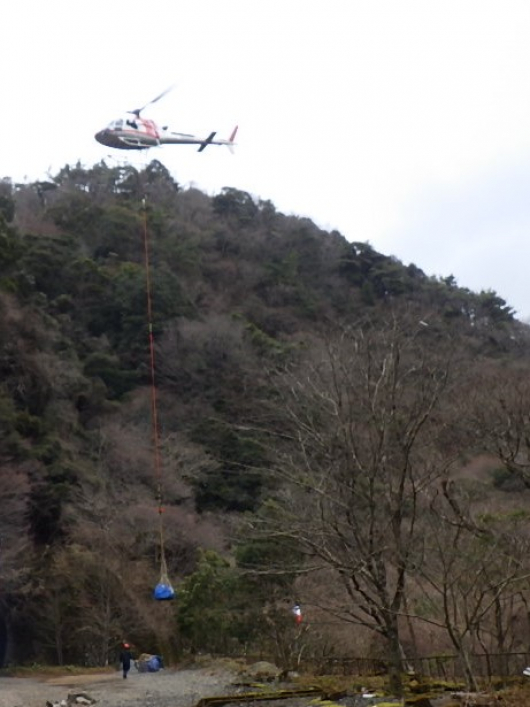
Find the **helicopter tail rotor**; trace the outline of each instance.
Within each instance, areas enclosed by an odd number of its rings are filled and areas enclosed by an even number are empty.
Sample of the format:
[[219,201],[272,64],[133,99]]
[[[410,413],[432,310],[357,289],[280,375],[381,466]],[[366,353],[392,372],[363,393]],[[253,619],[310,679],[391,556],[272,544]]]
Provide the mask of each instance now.
[[227,143],[227,145],[231,153],[234,154],[235,140],[238,129],[238,125],[237,127],[236,125],[232,132]]

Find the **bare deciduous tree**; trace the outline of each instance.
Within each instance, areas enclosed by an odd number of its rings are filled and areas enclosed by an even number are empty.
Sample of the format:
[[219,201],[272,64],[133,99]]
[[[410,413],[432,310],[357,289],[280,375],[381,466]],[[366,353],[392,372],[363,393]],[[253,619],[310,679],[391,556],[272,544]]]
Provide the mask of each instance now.
[[281,485],[276,501],[269,505],[269,513],[254,522],[257,530],[292,540],[306,555],[305,571],[325,568],[342,591],[327,608],[338,616],[377,632],[387,640],[392,689],[401,692],[402,654],[399,615],[403,608],[406,577],[415,556],[414,549],[421,531],[419,520],[428,503],[430,491],[435,488],[455,459],[449,423],[444,423],[441,400],[449,384],[449,351],[444,337],[419,323],[394,319],[384,328],[347,329],[309,356],[298,369],[283,376],[281,392],[286,418],[282,434],[285,444],[277,439],[275,470]]
[[474,373],[473,379],[469,381],[468,388],[474,391],[473,407],[471,413],[477,441],[477,445],[497,458],[505,468],[506,475],[511,478],[512,488],[516,486],[530,488],[530,415],[528,402],[530,398],[530,372],[527,362],[523,361],[509,363],[497,361],[481,365]]
[[480,502],[474,502],[449,484],[443,484],[443,493],[434,497],[430,507],[423,515],[423,537],[418,546],[421,550],[411,573],[410,591],[412,598],[410,604],[416,606],[416,616],[431,624],[443,627],[459,657],[469,689],[477,690],[477,686],[471,654],[476,652],[501,654],[515,641],[514,622],[523,618],[530,566],[527,560],[530,538],[530,515],[525,512],[503,512],[498,505],[496,512],[485,512]]

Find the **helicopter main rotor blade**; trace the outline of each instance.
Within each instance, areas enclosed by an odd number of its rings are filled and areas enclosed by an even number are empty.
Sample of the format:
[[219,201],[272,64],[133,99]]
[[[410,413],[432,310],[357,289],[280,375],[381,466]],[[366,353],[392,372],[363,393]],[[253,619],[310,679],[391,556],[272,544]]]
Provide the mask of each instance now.
[[166,89],[160,94],[153,99],[148,102],[140,108],[128,112],[139,117],[141,112],[147,107],[159,101],[171,91],[175,88],[176,84],[172,84],[171,86]]

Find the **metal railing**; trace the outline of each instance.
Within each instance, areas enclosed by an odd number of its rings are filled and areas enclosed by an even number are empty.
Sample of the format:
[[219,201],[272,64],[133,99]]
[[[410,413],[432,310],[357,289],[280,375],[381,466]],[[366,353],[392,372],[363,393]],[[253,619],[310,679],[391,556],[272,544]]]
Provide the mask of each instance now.
[[[498,654],[471,654],[469,658],[472,671],[476,677],[484,678],[520,676],[525,667],[530,666],[530,652],[514,652]],[[415,673],[432,679],[449,680],[461,679],[465,674],[460,656],[451,654],[444,654],[431,656],[407,659],[407,669],[411,669]],[[326,659],[317,667],[322,674],[367,676],[387,673],[388,665],[386,661],[379,659],[353,657],[347,658]]]

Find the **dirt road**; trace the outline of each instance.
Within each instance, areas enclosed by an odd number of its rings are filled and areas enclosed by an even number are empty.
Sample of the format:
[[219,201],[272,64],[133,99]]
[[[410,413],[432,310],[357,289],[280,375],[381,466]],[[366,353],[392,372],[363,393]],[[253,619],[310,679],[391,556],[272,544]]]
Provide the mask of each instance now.
[[235,675],[223,669],[213,668],[179,670],[165,670],[155,673],[139,673],[132,669],[126,681],[122,677],[121,672],[84,675],[68,675],[50,678],[0,678],[0,707],[45,707],[47,701],[56,702],[67,699],[69,693],[85,692],[97,701],[96,707],[136,707],[136,703],[142,707],[193,707],[201,697],[224,694],[233,691],[232,681]]

